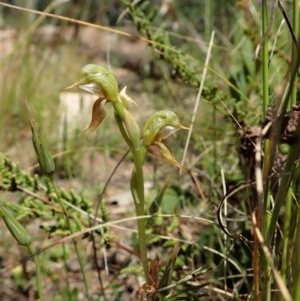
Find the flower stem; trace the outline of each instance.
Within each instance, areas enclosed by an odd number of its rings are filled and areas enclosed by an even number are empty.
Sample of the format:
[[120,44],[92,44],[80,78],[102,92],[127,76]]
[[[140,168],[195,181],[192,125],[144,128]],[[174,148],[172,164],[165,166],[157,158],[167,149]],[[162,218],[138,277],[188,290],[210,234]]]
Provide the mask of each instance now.
[[[120,131],[124,139],[128,145],[131,149],[135,167],[132,173],[130,184],[132,196],[134,200],[136,212],[136,216],[144,216],[144,185],[143,164],[145,155],[145,151],[140,145],[140,131],[138,126],[133,118],[129,112],[125,111],[124,118],[119,114],[117,109],[114,105],[115,109],[115,117]],[[147,284],[151,284],[151,281],[149,277],[149,271],[147,255],[146,239],[145,230],[145,222],[142,218],[137,220],[138,233],[138,237],[141,260]]]
[[[87,280],[84,269],[84,263],[82,257],[80,253],[80,250],[78,246],[78,241],[77,243],[76,239],[72,239],[80,267],[81,273],[83,277],[83,280],[86,293],[87,299],[89,301],[91,300],[89,295],[89,291],[88,287]],[[49,175],[48,177],[51,183],[55,193],[60,206],[62,206],[61,207],[66,219],[68,227],[72,235],[74,233],[70,220],[70,219],[67,213],[63,202],[62,201],[60,193],[56,185],[52,175]]]
[[35,264],[36,272],[36,279],[37,287],[39,298],[40,301],[42,301],[44,300],[42,290],[41,275],[41,271],[40,264],[38,256],[33,247],[32,244],[29,244],[27,247],[31,255],[33,255],[33,259]]
[[[135,168],[132,173],[131,184],[131,190],[135,205],[136,211],[137,216],[144,216],[144,178],[142,166],[141,153],[140,149],[137,150],[132,148],[132,152],[135,164]],[[148,264],[146,243],[145,226],[145,219],[137,219],[138,235],[139,245],[141,260],[147,284],[151,284],[151,281],[149,277],[149,269]]]

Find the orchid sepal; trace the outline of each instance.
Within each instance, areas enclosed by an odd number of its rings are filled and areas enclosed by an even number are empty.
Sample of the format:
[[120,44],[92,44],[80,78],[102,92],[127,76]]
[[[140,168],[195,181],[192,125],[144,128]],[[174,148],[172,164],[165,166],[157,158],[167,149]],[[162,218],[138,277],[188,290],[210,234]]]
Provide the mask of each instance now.
[[118,85],[116,80],[112,73],[105,68],[104,67],[92,64],[88,64],[82,68],[78,76],[78,80],[72,85],[65,89],[70,89],[76,87],[87,92],[98,96],[103,97],[109,102],[114,102],[118,101]]

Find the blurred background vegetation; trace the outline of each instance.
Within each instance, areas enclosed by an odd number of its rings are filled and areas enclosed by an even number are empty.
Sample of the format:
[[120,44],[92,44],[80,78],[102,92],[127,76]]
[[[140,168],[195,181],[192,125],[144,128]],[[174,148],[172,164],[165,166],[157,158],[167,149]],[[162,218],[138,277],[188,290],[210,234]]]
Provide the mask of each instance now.
[[[254,298],[253,245],[248,242],[226,238],[217,221],[216,211],[225,193],[253,180],[253,149],[245,133],[255,136],[255,129],[260,128],[265,119],[263,104],[263,61],[260,53],[255,61],[253,56],[262,36],[262,1],[239,1],[159,0],[151,1],[85,0],[62,1],[34,0],[0,1],[0,136],[1,142],[0,199],[28,229],[35,241],[35,247],[39,249],[68,234],[66,226],[52,204],[53,192],[45,179],[41,176],[32,144],[29,119],[34,118],[45,138],[56,163],[55,178],[66,200],[86,212],[93,214],[99,202],[101,209],[99,215],[103,221],[111,221],[134,216],[132,202],[128,195],[132,161],[129,155],[115,173],[104,194],[102,193],[109,176],[126,151],[126,147],[117,131],[111,112],[90,140],[78,134],[89,124],[93,98],[74,90],[68,92],[63,89],[74,83],[81,68],[88,63],[98,64],[110,69],[117,79],[120,89],[127,85],[127,93],[139,105],[131,110],[141,126],[154,111],[169,109],[177,113],[183,125],[190,126],[211,37],[213,30],[215,35],[199,107],[195,117],[191,139],[184,165],[189,171],[180,175],[174,166],[168,165],[157,157],[155,150],[148,159],[145,168],[148,206],[157,196],[169,180],[158,210],[158,214],[176,214],[181,216],[165,217],[159,216],[149,220],[148,238],[150,259],[158,254],[164,267],[168,261],[175,240],[180,241],[181,249],[177,258],[173,280],[177,281],[203,265],[211,266],[212,272],[178,287],[179,294],[169,298],[176,300],[244,300]],[[84,237],[81,248],[86,256],[86,265],[92,300],[135,300],[135,293],[143,283],[139,276],[136,233],[131,231],[135,220],[122,224],[123,229],[108,227],[99,232],[95,242],[88,236]],[[34,269],[29,263],[26,252],[9,235],[4,224],[0,222],[0,294],[4,300],[35,300]],[[85,300],[81,278],[72,246],[66,243],[54,247],[40,254],[44,279],[43,286],[49,300]],[[282,84],[288,75],[291,60],[292,38],[277,7],[267,42],[269,52],[268,102],[274,106],[281,93]],[[231,196],[226,206],[227,223],[232,232],[242,234],[244,238],[253,241],[253,230],[250,216],[257,204],[257,195],[253,186],[249,185]],[[181,162],[188,132],[182,131],[168,139],[177,161]],[[79,220],[78,231],[89,226],[89,221],[85,215],[70,207],[69,212]],[[293,20],[293,1],[285,1],[284,6],[287,16]],[[297,221],[298,209],[296,202],[292,204],[295,210],[291,220],[291,226]],[[281,145],[281,156],[287,155],[290,145]],[[271,300],[281,300],[280,293],[274,292]],[[93,255],[92,244],[97,250],[97,265]],[[280,255],[274,257],[280,271]],[[206,218],[208,222],[197,220],[192,217]],[[44,11],[53,15],[47,16],[37,13]],[[73,20],[62,19],[54,16],[62,16]],[[91,23],[80,24],[74,20]],[[208,284],[204,289],[199,283]],[[279,255],[281,245],[278,237]],[[97,277],[101,273],[102,283]]]

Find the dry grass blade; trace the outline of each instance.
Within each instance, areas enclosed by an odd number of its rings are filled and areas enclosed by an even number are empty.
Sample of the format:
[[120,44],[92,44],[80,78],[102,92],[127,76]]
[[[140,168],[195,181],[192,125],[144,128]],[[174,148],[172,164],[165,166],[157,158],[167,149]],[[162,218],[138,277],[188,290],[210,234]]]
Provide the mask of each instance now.
[[204,83],[208,67],[209,60],[210,60],[213,43],[214,39],[215,33],[216,32],[212,31],[209,45],[206,58],[200,85],[199,88],[193,113],[191,121],[189,128],[188,136],[186,142],[183,155],[180,166],[184,166],[184,163],[189,145],[194,124],[199,105],[202,92],[204,85]]
[[223,221],[222,208],[224,204],[225,200],[226,200],[233,195],[242,189],[247,187],[251,184],[247,183],[242,183],[233,189],[229,191],[226,195],[224,195],[216,210],[216,212],[218,223],[219,226],[224,233],[232,239],[237,240],[243,241],[244,242],[249,243],[249,241],[241,235],[237,233],[230,233],[230,232],[225,222]]
[[158,289],[155,293],[159,293],[162,292],[167,291],[181,284],[183,284],[191,280],[207,273],[210,272],[211,269],[208,267],[200,267],[189,275],[178,281],[174,283],[164,287]]
[[293,301],[293,300],[282,278],[282,277],[274,265],[271,252],[267,246],[259,229],[257,226],[256,215],[255,217],[255,212],[253,212],[252,217],[253,225],[257,238],[261,245],[263,251],[266,258],[270,264],[276,282],[279,288],[279,290],[282,296],[285,301]]

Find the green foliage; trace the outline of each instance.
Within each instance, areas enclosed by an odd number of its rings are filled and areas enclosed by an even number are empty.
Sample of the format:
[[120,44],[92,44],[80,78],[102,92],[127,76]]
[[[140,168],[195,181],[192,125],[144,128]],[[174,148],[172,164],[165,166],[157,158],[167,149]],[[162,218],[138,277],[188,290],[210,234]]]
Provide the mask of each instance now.
[[100,205],[101,217],[104,223],[109,221],[111,216],[111,215],[105,204],[105,200],[103,199],[100,201]]
[[[3,180],[2,185],[2,190],[10,191],[12,192],[23,191],[23,194],[18,194],[18,205],[10,202],[5,202],[5,205],[12,209],[14,213],[19,220],[39,217],[48,220],[56,219],[57,223],[54,225],[41,224],[41,228],[48,232],[50,236],[64,236],[70,233],[59,208],[52,202],[56,200],[53,189],[48,180],[45,180],[37,175],[31,177],[28,172],[24,171],[16,164],[12,162],[3,154],[1,154],[0,166],[1,175]],[[72,191],[68,193],[61,188],[60,191],[62,198],[85,212],[92,212],[92,203],[82,195],[76,195]],[[69,207],[68,212],[75,219],[76,215],[78,220],[71,223],[78,229],[83,229],[84,227],[78,219],[80,215],[78,211],[73,209],[73,207]],[[36,196],[29,195],[31,194]]]
[[128,7],[130,15],[137,29],[144,35],[148,38],[150,42],[150,46],[154,49],[158,50],[159,57],[169,63],[173,68],[172,72],[172,76],[176,77],[177,76],[181,78],[183,82],[190,85],[194,87],[199,87],[199,80],[198,76],[201,71],[202,70],[191,66],[191,61],[190,57],[170,44],[168,33],[160,28],[154,32],[152,26],[151,21],[155,18],[156,14],[155,6],[152,6],[149,1],[145,1],[140,5],[132,5],[128,0],[123,1]]
[[[66,287],[65,287],[60,290],[61,295],[65,300],[76,301],[78,300],[78,297],[79,293],[77,288],[75,288],[70,292],[68,288]],[[56,301],[54,298],[53,301],[55,300]]]
[[65,260],[70,257],[71,253],[70,247],[67,245],[63,245],[65,246],[57,246],[51,249],[49,253],[50,259],[56,262],[60,261],[61,260]]
[[139,266],[127,266],[129,267],[125,267],[121,269],[120,273],[124,274],[125,273],[133,274],[137,275],[140,274],[141,270],[141,267]]

